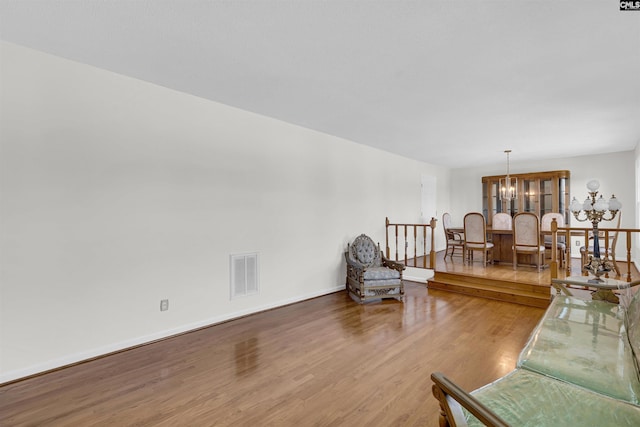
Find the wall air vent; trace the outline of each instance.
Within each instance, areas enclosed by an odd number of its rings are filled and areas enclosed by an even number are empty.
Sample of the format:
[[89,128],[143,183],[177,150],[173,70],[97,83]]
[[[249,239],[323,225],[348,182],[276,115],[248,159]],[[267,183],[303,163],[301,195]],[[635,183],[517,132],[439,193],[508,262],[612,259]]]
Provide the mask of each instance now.
[[249,253],[247,254],[234,254],[230,255],[230,271],[231,275],[230,286],[231,300],[237,297],[250,295],[259,293],[258,268],[258,253]]

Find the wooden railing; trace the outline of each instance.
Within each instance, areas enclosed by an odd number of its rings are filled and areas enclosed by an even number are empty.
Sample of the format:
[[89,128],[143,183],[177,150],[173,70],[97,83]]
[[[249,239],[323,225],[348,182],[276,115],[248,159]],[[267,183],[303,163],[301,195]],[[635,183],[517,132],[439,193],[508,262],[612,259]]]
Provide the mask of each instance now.
[[[387,258],[402,262],[408,266],[420,268],[434,268],[436,264],[435,237],[437,218],[432,218],[428,224],[413,224],[391,223],[387,217],[385,221],[386,235],[385,253]],[[603,256],[611,256],[610,233],[619,232],[616,248],[625,247],[625,256],[621,258],[621,252],[616,252],[616,261],[625,262],[626,271],[621,271],[621,280],[632,281],[632,267],[635,271],[632,255],[632,239],[635,233],[640,233],[640,229],[616,228],[599,228],[601,252]],[[578,236],[583,238],[584,246],[589,247],[589,238],[593,231],[592,227],[585,228],[579,227],[558,227],[555,220],[551,223],[552,244],[550,270],[551,274],[551,279],[558,278],[557,238],[564,235],[567,246],[567,273],[570,273],[571,236]],[[609,277],[614,277],[616,272],[612,272]],[[431,230],[428,236],[427,228]],[[588,276],[587,272],[581,273]]]
[[[633,233],[640,233],[640,229],[614,228],[599,228],[601,255],[611,257],[610,238],[610,233],[619,232],[615,250],[621,246],[620,241],[626,249],[626,254],[625,261],[622,260],[619,253],[616,253],[616,261],[626,262],[626,272],[621,271],[621,280],[632,281],[632,275],[631,273],[633,264],[632,251],[632,239]],[[565,242],[567,242],[567,257],[570,257],[571,243],[571,236],[578,236],[583,237],[585,247],[589,247],[589,238],[592,234],[594,228],[558,227],[554,218],[551,225],[552,243],[550,271],[551,273],[551,279],[558,278],[557,239],[557,237],[565,236]],[[570,262],[567,262],[567,271],[570,272]],[[615,271],[613,274],[609,274],[609,278],[615,276]],[[588,272],[582,272],[583,275],[588,275]]]
[[[385,221],[386,231],[386,257],[390,259],[402,262],[407,266],[422,268],[434,268],[436,263],[435,240],[435,236],[434,232],[437,220],[433,217],[429,224],[392,224],[387,217]],[[429,250],[428,255],[429,262],[427,264],[427,228],[431,229]],[[390,244],[395,244],[395,258],[391,256],[391,251]],[[403,248],[403,257],[400,257],[399,247]],[[413,254],[409,252],[409,246],[413,246]],[[390,231],[393,239],[390,241],[389,235]],[[409,265],[411,260],[413,261],[413,265]],[[414,245],[409,245],[411,240]],[[417,249],[421,249],[420,253]]]

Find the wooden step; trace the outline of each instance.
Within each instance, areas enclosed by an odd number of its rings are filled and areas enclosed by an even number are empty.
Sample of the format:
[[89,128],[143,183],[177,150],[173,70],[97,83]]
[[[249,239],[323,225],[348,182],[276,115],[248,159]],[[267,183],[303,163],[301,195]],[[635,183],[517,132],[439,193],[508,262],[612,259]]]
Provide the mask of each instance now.
[[530,306],[545,308],[549,305],[551,293],[550,285],[543,285],[485,278],[481,277],[438,272],[435,272],[434,277],[427,282],[428,289],[435,289],[509,302]]
[[483,277],[475,275],[471,275],[456,273],[436,271],[432,280],[442,282],[463,283],[483,285],[503,289],[510,289],[538,294],[545,296],[548,296],[550,291],[550,285],[530,282],[526,283],[523,281],[508,279],[502,279],[494,277]]

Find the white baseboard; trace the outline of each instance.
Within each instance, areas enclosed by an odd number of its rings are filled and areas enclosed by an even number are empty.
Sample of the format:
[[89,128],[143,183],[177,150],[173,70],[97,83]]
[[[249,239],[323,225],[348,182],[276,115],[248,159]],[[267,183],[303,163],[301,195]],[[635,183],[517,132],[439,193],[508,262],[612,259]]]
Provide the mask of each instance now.
[[344,289],[344,285],[333,287],[306,294],[236,312],[229,313],[173,328],[115,343],[81,352],[66,355],[62,357],[28,367],[0,373],[0,385],[13,381],[92,359],[169,337],[201,328],[271,309],[333,293]]
[[411,267],[407,267],[403,274],[403,278],[406,280],[418,282],[425,282],[434,276],[434,270]]

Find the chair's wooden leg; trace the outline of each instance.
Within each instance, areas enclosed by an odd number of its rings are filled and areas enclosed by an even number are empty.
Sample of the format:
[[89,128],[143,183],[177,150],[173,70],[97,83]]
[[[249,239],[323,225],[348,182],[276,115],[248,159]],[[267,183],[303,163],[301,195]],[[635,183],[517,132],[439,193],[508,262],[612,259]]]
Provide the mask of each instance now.
[[619,277],[621,274],[620,270],[617,263],[615,259],[615,255],[614,254],[611,258],[614,266],[614,269],[616,273],[616,277]]
[[541,272],[542,260],[542,252],[538,251],[537,264],[537,268],[538,272]]

